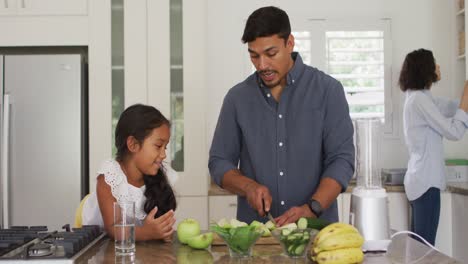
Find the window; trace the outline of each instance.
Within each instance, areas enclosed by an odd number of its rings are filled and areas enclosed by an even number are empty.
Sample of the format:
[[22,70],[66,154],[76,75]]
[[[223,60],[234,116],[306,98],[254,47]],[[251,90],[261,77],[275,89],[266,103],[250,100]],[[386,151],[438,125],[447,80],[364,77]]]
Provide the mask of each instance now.
[[321,20],[308,20],[305,24],[296,23],[293,27],[300,30],[291,33],[295,36],[295,50],[299,52],[304,62],[325,72],[341,82],[344,88],[349,106],[352,119],[361,118],[381,118],[384,122],[383,131],[388,134],[393,132],[392,98],[391,79],[391,41],[390,20],[386,19],[365,21],[332,21],[320,19]]
[[383,39],[384,35],[384,31],[326,31],[326,72],[342,83],[350,109],[350,115],[354,118],[368,118],[377,117],[384,118],[384,89],[385,85],[384,78],[384,43]]

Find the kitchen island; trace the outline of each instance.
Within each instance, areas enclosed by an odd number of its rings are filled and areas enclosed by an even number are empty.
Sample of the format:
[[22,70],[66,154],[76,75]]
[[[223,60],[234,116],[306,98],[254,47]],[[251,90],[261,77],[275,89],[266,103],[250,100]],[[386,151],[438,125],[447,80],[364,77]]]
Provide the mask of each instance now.
[[[253,257],[246,259],[237,259],[229,257],[229,252],[227,246],[212,246],[207,250],[194,250],[185,245],[178,243],[176,237],[173,243],[166,243],[158,241],[140,242],[136,242],[136,253],[134,258],[126,257],[116,257],[114,253],[114,244],[112,239],[105,238],[84,254],[74,262],[79,264],[89,263],[165,263],[192,264],[203,263],[203,264],[216,263],[314,263],[307,258],[301,259],[291,259],[283,254],[280,245],[256,245],[253,250]],[[462,263],[437,251],[433,250],[417,241],[405,235],[398,235],[390,245],[387,253],[366,253],[364,263],[384,263],[436,263],[440,264],[451,263]]]

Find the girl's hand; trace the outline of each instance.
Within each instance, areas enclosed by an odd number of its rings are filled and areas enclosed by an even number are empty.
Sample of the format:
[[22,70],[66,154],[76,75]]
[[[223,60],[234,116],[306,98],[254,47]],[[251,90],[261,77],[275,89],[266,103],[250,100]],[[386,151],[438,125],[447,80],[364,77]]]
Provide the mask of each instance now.
[[175,222],[174,214],[173,210],[168,211],[168,212],[156,219],[154,217],[158,210],[156,206],[147,216],[144,221],[143,227],[144,226],[148,233],[149,232],[151,237],[155,239],[163,239],[167,242],[167,238],[171,238],[174,231],[173,226]]

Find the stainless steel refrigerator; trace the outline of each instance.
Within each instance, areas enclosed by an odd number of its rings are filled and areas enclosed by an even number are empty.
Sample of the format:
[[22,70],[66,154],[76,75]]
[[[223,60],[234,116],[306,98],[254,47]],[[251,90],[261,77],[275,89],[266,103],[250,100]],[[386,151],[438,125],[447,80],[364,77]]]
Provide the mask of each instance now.
[[1,223],[2,228],[14,226],[32,226],[41,225],[48,226],[50,230],[60,230],[64,224],[73,224],[75,211],[82,197],[87,191],[87,158],[87,90],[84,58],[82,54],[32,54],[26,55],[12,54],[0,55],[0,112],[1,116],[0,131],[1,138],[0,145]]

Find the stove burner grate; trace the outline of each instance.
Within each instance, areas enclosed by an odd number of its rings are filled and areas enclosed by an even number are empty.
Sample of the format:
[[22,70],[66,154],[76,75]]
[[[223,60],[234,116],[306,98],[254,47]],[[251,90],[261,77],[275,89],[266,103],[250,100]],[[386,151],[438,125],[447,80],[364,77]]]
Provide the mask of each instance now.
[[51,244],[39,243],[37,244],[35,244],[30,247],[29,246],[28,253],[29,257],[41,257],[50,255],[53,253],[52,246]]

